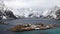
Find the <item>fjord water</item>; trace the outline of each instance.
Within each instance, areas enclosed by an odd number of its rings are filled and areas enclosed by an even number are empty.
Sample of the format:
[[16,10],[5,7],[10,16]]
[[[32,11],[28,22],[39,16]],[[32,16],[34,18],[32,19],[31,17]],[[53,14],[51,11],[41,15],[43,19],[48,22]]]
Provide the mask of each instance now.
[[9,28],[18,24],[25,23],[32,23],[33,24],[38,23],[51,24],[55,24],[59,26],[60,26],[60,20],[53,20],[41,19],[18,19],[14,20],[4,20],[6,21],[10,24],[6,25],[4,25],[0,24],[0,34],[60,34],[60,28],[57,28],[45,30],[36,30],[30,31],[18,32],[13,32],[6,30]]

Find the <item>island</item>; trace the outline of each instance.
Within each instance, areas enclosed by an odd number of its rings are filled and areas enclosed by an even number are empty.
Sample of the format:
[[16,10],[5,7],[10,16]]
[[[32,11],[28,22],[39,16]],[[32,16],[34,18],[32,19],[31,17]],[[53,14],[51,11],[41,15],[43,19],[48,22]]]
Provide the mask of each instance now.
[[52,24],[46,25],[41,23],[39,24],[27,24],[17,25],[7,30],[15,32],[27,31],[38,30],[45,30],[50,29],[56,27]]

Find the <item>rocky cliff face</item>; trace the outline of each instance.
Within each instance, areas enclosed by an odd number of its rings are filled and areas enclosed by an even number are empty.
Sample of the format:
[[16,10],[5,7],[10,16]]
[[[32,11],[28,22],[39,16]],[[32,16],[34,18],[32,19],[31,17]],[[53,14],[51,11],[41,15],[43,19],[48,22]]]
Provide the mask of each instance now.
[[16,19],[16,17],[11,10],[5,10],[5,15],[6,13],[7,18],[12,18]]
[[5,10],[4,12],[0,11],[0,19],[17,19],[17,18],[13,13],[11,10]]

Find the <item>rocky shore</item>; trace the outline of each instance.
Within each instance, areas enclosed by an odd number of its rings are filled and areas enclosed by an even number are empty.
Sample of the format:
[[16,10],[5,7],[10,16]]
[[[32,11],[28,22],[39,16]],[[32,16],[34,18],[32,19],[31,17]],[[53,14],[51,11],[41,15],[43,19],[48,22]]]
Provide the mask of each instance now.
[[21,25],[17,25],[7,30],[15,32],[23,31],[27,31],[36,30],[45,30],[50,29],[56,27],[54,25],[50,24],[48,25],[40,23],[41,24],[27,24]]
[[5,24],[5,25],[9,24],[9,23],[2,21],[0,21],[0,24]]

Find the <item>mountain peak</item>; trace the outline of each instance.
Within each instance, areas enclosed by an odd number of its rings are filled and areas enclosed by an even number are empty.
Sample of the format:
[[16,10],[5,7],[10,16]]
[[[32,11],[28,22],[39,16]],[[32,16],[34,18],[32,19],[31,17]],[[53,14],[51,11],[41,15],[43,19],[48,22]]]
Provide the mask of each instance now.
[[60,6],[58,5],[53,8],[47,11],[46,11],[42,14],[44,17],[51,18],[52,20],[52,18],[56,19],[60,19]]

